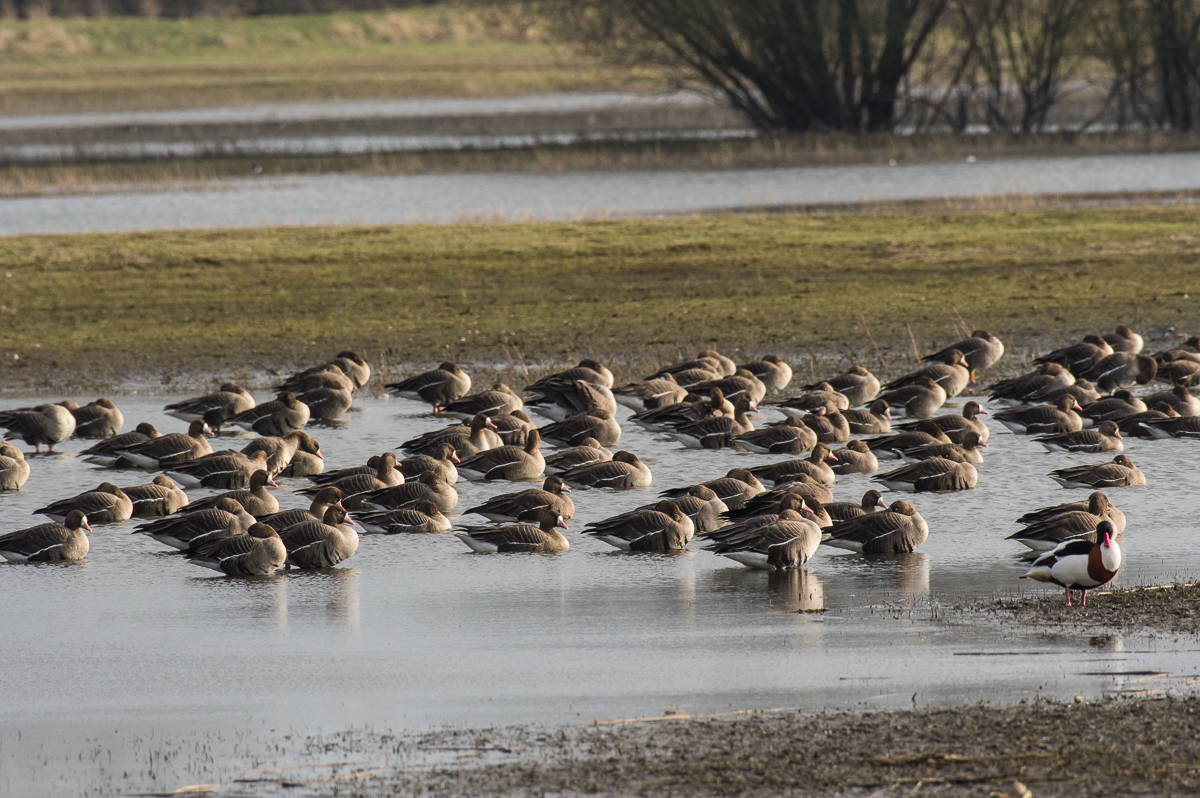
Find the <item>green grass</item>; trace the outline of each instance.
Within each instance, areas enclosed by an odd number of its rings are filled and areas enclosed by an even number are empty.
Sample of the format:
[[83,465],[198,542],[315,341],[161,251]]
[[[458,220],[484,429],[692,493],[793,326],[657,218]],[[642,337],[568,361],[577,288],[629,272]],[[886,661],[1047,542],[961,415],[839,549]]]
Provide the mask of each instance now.
[[1137,325],[1177,324],[1191,332],[1200,291],[1200,216],[1190,206],[997,213],[810,217],[724,217],[664,221],[303,229],[0,238],[0,385],[50,378],[74,369],[114,375],[250,365],[285,365],[348,345],[385,364],[450,357],[504,360],[519,349],[525,358],[571,359],[586,352],[603,357],[666,357],[708,346],[754,352],[863,351],[868,329],[880,346],[907,346],[909,326],[922,347],[956,338],[963,322],[1008,336],[1072,335],[1125,322]]

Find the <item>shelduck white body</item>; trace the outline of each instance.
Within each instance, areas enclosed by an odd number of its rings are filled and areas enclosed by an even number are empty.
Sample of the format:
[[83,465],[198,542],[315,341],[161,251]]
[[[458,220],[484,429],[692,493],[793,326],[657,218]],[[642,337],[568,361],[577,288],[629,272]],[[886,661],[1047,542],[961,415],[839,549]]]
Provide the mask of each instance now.
[[1029,571],[1021,577],[1058,585],[1066,589],[1068,607],[1071,603],[1070,594],[1071,589],[1082,591],[1084,595],[1081,605],[1086,605],[1086,591],[1107,583],[1114,578],[1121,565],[1122,555],[1118,544],[1112,539],[1113,529],[1111,523],[1104,521],[1096,528],[1098,542],[1079,540],[1067,541],[1035,559]]

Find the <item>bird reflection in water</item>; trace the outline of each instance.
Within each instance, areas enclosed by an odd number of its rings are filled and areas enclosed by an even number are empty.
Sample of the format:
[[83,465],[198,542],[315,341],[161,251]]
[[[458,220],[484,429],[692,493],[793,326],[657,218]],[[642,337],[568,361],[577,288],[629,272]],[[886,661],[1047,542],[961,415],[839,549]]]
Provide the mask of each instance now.
[[820,578],[810,568],[799,568],[768,572],[768,586],[771,596],[772,609],[789,612],[815,613],[824,611],[824,587]]
[[297,582],[294,586],[296,590],[293,611],[302,617],[320,615],[353,633],[358,632],[360,617],[360,571],[352,568],[337,567],[328,569],[298,572],[293,572],[288,580]]
[[898,591],[900,602],[913,603],[926,600],[929,596],[929,556],[921,551],[912,553],[893,554],[861,555],[865,565],[873,577],[882,577],[887,581],[879,580],[876,584],[890,584]]

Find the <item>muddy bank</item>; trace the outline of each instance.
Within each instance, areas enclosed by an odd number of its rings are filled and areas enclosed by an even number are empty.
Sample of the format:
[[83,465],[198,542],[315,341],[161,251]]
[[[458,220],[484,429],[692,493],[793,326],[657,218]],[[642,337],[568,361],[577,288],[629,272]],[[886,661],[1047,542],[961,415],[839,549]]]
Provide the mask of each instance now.
[[1078,593],[1072,594],[1075,605],[1067,608],[1063,591],[1050,592],[1042,596],[1017,598],[1001,598],[955,606],[955,611],[1025,627],[1045,627],[1081,632],[1108,631],[1146,633],[1200,634],[1200,584],[1178,584],[1091,592],[1084,607],[1078,606]]

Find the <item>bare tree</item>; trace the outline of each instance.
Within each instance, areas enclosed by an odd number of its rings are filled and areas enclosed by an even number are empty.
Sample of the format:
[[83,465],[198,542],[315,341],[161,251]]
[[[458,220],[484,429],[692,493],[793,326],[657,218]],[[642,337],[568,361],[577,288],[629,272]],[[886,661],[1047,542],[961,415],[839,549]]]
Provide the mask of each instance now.
[[1200,123],[1200,9],[1196,0],[1146,0],[1156,67],[1162,120],[1173,129],[1192,130]]

